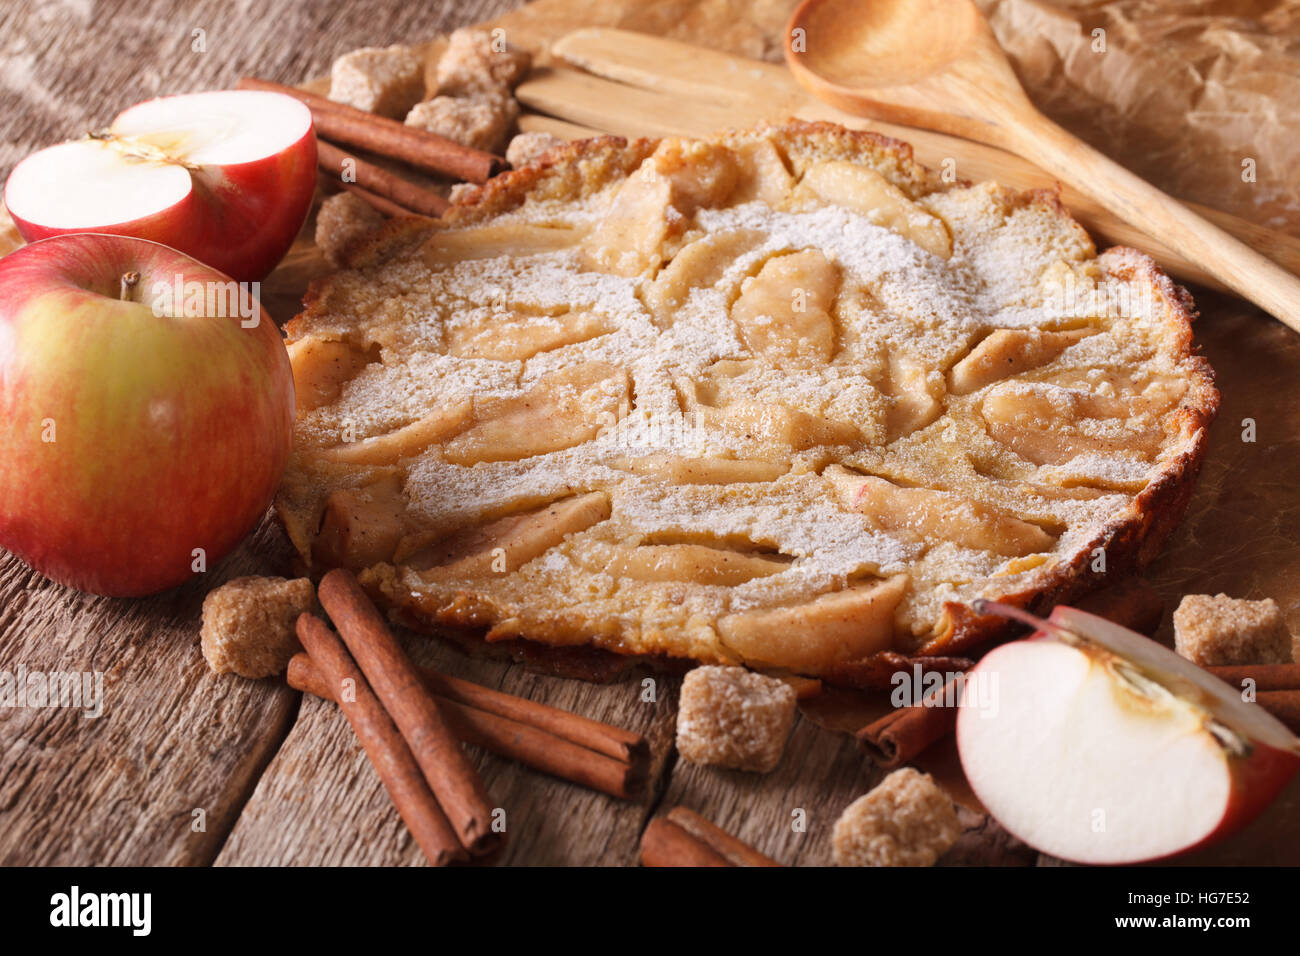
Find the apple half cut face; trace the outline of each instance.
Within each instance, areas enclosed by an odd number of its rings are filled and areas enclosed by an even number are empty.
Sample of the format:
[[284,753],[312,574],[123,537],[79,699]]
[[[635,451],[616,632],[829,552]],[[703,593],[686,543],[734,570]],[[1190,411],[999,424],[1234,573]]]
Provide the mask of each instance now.
[[119,114],[107,132],[41,150],[16,165],[5,186],[5,203],[21,234],[29,242],[62,234],[88,232],[126,235],[169,245],[242,282],[263,279],[287,252],[309,211],[316,175],[316,147],[310,110],[291,96],[258,91],[216,91],[160,98],[141,103]]
[[[956,734],[962,766],[977,797],[1005,828],[1036,849],[1065,860],[1096,864],[1127,864],[1162,859],[1209,844],[1243,826],[1266,808],[1300,768],[1300,740],[1259,705],[1242,700],[1240,692],[1158,643],[1107,620],[1060,605],[1032,637],[1001,646],[987,654],[968,675],[978,692],[968,683],[958,716]],[[980,613],[1006,612],[1023,620],[1029,615],[986,602]]]

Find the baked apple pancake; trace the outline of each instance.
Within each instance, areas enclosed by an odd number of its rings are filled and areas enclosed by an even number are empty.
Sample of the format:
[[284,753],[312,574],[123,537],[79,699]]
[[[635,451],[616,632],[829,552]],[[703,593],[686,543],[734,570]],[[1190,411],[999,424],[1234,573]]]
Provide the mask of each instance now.
[[974,617],[968,603],[981,596],[1033,607],[1077,595],[1148,560],[1185,510],[1218,400],[1209,366],[1192,348],[1190,299],[1144,255],[1121,247],[1101,254],[1052,195],[949,181],[912,161],[906,144],[825,124],[795,123],[697,140],[593,140],[567,145],[470,193],[442,221],[395,220],[352,256],[350,267],[317,283],[288,330],[298,401],[296,450],[276,506],[297,550],[313,569],[347,566],[404,622],[482,627],[489,641],[509,638],[791,671],[853,683],[883,653],[952,654],[995,636],[1005,621]]

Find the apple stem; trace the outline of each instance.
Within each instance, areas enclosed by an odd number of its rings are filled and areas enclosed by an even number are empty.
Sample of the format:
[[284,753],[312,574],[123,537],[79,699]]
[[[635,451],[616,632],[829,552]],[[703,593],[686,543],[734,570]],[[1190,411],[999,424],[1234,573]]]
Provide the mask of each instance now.
[[1077,644],[1081,638],[1073,632],[1050,621],[1039,617],[1018,607],[1000,602],[980,598],[972,602],[971,607],[976,614],[982,616],[988,615],[1001,617],[1017,621],[1031,627],[1051,634],[1068,643]]
[[138,284],[140,277],[139,273],[134,271],[128,271],[121,276],[119,299],[123,301],[130,301],[133,288]]

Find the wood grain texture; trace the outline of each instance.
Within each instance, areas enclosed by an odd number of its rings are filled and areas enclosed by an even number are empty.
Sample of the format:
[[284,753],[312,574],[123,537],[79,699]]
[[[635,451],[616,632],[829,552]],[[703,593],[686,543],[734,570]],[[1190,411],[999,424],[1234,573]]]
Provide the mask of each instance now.
[[[780,764],[771,774],[763,775],[696,765],[678,758],[660,808],[661,814],[676,806],[687,807],[779,863],[791,866],[831,866],[831,833],[844,807],[879,783],[887,773],[864,760],[853,739],[842,728],[859,726],[859,705],[876,714],[889,706],[879,701],[849,701],[846,694],[843,708],[830,701],[813,708],[818,719],[805,712],[798,717]],[[955,798],[963,833],[957,844],[939,861],[942,866],[998,865],[1003,866],[1033,866],[1038,855],[999,826],[980,809],[961,780],[953,747],[938,746],[916,765],[930,774]],[[828,702],[835,716],[826,714]]]
[[104,715],[91,719],[69,709],[0,708],[0,864],[198,864],[213,859],[258,777],[293,721],[299,696],[274,684],[211,675],[198,649],[198,621],[205,591],[234,576],[274,571],[275,555],[287,556],[279,531],[268,527],[256,534],[237,553],[188,585],[140,602],[82,595],[44,581],[8,555],[0,568],[0,670],[103,672]]
[[678,758],[663,803],[664,808],[680,805],[688,808],[785,866],[830,864],[830,835],[837,818],[847,804],[868,790],[880,777],[861,756],[851,738],[829,732],[801,715],[797,720],[779,766],[767,775],[695,765]]
[[[263,775],[216,862],[222,865],[424,865],[423,857],[401,825],[373,769],[366,762],[347,723],[333,704],[308,696],[296,724]],[[493,805],[506,810],[506,849],[490,863],[548,865],[618,865],[632,862],[654,789],[650,787],[645,804],[622,801],[551,778],[470,747]],[[536,675],[497,661],[468,657],[439,642],[399,630],[404,645],[415,661],[514,694],[539,700],[645,734],[652,748],[651,779],[660,780],[666,772],[675,721],[675,696],[659,694],[657,701],[642,701],[641,684],[597,685]]]

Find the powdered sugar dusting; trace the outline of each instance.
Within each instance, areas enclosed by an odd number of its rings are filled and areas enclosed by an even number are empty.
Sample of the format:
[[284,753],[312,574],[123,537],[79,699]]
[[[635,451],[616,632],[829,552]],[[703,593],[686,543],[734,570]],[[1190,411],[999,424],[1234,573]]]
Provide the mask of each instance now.
[[[447,533],[593,490],[609,494],[609,519],[534,558],[520,573],[471,583],[526,618],[521,579],[537,580],[568,614],[585,604],[621,621],[623,640],[641,630],[683,628],[690,617],[796,603],[863,578],[912,575],[901,618],[920,636],[932,626],[944,604],[1021,585],[1091,539],[1099,525],[1124,510],[1152,472],[1152,460],[1123,450],[1134,430],[1107,410],[1148,386],[1115,377],[1138,362],[1177,374],[1145,330],[1145,313],[1112,332],[1110,314],[1050,295],[1053,281],[1105,292],[1117,283],[1093,267],[1088,237],[1042,206],[1012,203],[995,187],[954,188],[921,197],[909,220],[915,226],[937,216],[951,232],[953,254],[945,260],[868,216],[834,204],[773,206],[761,201],[664,212],[672,257],[698,241],[743,231],[759,234],[704,284],[685,289],[668,312],[653,301],[651,285],[668,263],[631,277],[593,270],[586,244],[611,214],[617,183],[578,202],[531,201],[480,224],[432,233],[438,242],[472,240],[476,230],[491,230],[498,254],[447,259],[430,268],[425,247],[414,243],[375,268],[338,277],[312,331],[379,354],[341,387],[337,399],[300,417],[299,443],[328,447],[393,431],[460,401],[482,412],[531,394],[532,429],[576,419],[575,441],[526,458],[456,463],[435,446],[403,463],[405,505],[427,534]],[[963,495],[1051,529],[1057,545],[1041,562],[1015,566],[1005,556],[893,531],[842,504],[820,472],[837,461],[866,472]],[[769,260],[814,249],[836,268],[833,358],[828,362],[778,359],[750,349],[730,309]],[[784,570],[726,587],[618,581],[581,559],[583,547],[682,541],[783,555]],[[947,394],[948,371],[993,329],[1073,329],[1082,323],[1090,333],[1028,373],[961,396]],[[1115,450],[1086,450],[1059,464],[1036,464],[989,436],[982,403],[991,398],[1032,400],[1091,442],[1113,442]],[[636,463],[650,460],[769,462],[782,477],[682,485]],[[448,354],[453,344],[499,333],[514,322],[544,343],[511,359]],[[539,395],[539,381],[597,365],[627,373],[580,383]],[[413,590],[433,586],[412,571],[404,579]],[[778,318],[759,314],[751,322],[763,332]],[[582,420],[587,407],[604,409],[598,419]]]

